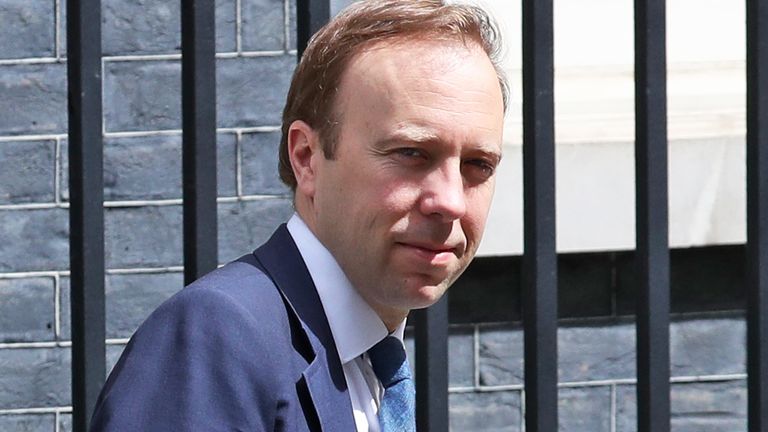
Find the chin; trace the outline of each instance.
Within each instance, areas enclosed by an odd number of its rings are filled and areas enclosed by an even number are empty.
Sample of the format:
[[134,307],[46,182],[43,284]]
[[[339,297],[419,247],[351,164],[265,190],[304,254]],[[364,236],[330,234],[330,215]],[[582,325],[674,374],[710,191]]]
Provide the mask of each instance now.
[[420,309],[428,307],[437,302],[445,293],[448,287],[449,283],[446,279],[435,284],[423,284],[417,287],[413,287],[413,290],[408,294],[409,309]]

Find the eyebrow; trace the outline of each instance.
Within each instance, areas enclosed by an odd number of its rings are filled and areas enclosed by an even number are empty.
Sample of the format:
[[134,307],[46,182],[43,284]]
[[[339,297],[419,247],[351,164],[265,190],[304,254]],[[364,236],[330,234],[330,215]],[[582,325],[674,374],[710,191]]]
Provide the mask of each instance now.
[[404,142],[423,143],[440,141],[439,135],[429,128],[412,125],[398,129],[379,142],[386,144],[397,142]]
[[[431,128],[414,125],[408,125],[389,134],[376,142],[380,146],[385,146],[400,143],[414,143],[418,144],[427,143],[437,143],[442,141],[439,135]],[[479,144],[475,150],[494,160],[496,164],[500,163],[503,155],[501,151],[497,151],[493,146],[483,144]]]

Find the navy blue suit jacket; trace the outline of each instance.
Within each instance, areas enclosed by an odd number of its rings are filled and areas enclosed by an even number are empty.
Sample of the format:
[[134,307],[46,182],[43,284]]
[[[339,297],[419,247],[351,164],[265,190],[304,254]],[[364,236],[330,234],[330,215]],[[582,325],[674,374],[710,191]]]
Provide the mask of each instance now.
[[104,387],[96,405],[91,431],[354,431],[355,427],[346,382],[329,326],[311,277],[286,227],[282,225],[267,242],[253,253],[212,272],[182,290],[158,308],[139,328],[129,342]]

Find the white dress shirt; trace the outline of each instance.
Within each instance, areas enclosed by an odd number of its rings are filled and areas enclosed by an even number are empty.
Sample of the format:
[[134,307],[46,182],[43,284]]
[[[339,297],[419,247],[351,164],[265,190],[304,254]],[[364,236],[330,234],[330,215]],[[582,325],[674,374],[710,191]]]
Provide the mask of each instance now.
[[[358,432],[379,432],[379,424],[377,416],[378,408],[384,389],[374,373],[367,355],[368,350],[390,333],[376,312],[369,306],[352,285],[332,255],[314,235],[298,215],[294,214],[288,222],[287,227],[303,258],[317,290],[335,342],[349,391],[355,421]],[[402,341],[406,320],[391,334]]]

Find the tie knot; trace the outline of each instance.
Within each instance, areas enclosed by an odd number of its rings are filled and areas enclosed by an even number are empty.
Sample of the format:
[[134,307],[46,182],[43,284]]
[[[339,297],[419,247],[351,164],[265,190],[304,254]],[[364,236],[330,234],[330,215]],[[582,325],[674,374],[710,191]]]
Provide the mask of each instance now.
[[411,376],[404,348],[402,342],[397,338],[389,335],[368,350],[368,354],[371,361],[372,367],[377,377],[382,383],[385,389],[404,379],[410,378]]

